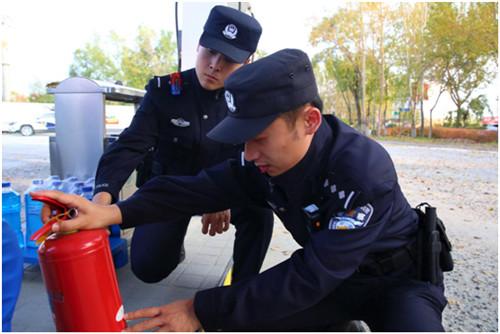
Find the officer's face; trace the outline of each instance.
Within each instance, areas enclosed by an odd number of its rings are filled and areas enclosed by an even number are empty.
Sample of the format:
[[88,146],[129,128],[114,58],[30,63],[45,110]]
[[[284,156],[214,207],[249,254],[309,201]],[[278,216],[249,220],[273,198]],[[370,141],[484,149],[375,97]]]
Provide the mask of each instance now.
[[[245,158],[248,162],[253,160],[262,173],[266,173],[271,176],[277,176],[287,171],[296,165],[304,157],[308,150],[313,136],[318,127],[321,122],[321,115],[318,109],[309,106],[304,109],[296,121],[293,129],[281,116],[277,119],[262,133],[245,143]],[[315,111],[313,116],[309,115],[313,108]]]
[[225,80],[231,73],[243,65],[244,64],[237,63],[224,55],[214,50],[199,45],[197,51],[198,51],[195,68],[198,79],[200,82],[202,87],[207,90],[214,90],[222,88]]

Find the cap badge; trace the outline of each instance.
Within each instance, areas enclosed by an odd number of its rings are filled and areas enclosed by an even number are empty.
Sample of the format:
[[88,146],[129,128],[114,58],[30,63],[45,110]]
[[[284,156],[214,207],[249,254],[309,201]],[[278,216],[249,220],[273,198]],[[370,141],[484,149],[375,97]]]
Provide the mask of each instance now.
[[236,107],[234,104],[234,100],[233,96],[230,92],[226,90],[225,93],[225,97],[228,108],[231,111],[229,112],[235,113],[236,111]]
[[228,24],[222,32],[225,37],[229,39],[235,39],[237,35],[238,31],[237,27],[233,24]]

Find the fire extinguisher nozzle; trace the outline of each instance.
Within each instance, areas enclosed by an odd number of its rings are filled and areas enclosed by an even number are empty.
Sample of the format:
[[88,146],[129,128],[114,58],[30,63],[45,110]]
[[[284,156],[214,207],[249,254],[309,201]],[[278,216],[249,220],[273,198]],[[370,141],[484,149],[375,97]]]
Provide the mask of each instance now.
[[69,209],[67,214],[68,218],[72,219],[77,217],[78,216],[78,212],[76,208],[72,208],[70,209]]

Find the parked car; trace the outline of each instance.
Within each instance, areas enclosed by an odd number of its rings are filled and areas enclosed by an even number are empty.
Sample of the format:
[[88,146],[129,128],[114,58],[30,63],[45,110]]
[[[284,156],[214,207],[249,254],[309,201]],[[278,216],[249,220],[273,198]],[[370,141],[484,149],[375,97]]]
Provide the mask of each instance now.
[[486,130],[498,131],[498,124],[490,123],[488,125],[487,123]]
[[12,133],[17,132],[24,136],[30,136],[38,132],[55,131],[55,113],[51,112],[52,113],[45,113],[38,117],[30,119],[25,119],[17,121],[12,121],[7,124],[7,131]]

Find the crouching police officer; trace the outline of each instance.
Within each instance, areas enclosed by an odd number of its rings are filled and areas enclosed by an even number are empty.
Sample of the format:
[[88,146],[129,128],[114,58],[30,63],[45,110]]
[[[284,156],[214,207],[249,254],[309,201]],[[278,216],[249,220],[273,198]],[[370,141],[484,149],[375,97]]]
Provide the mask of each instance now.
[[[99,204],[110,204],[116,202],[120,190],[133,170],[139,165],[138,185],[157,175],[196,175],[199,171],[229,158],[236,158],[242,149],[242,145],[225,145],[207,138],[205,134],[226,116],[222,85],[229,74],[250,61],[250,57],[256,50],[262,29],[256,19],[240,11],[226,6],[215,6],[211,10],[199,42],[195,68],[183,72],[152,79],[146,87],[147,91],[130,125],[101,157],[97,168],[95,193],[93,201]],[[234,281],[258,274],[270,242],[273,225],[273,215],[271,210],[259,208],[232,208],[232,210],[211,214],[204,214],[202,218],[203,232],[212,235],[228,230],[230,221],[235,227],[236,231],[233,253],[234,264],[231,277]],[[170,274],[184,257],[183,242],[191,216],[185,216],[174,221],[166,211],[161,223],[136,227],[132,238],[130,254],[132,271],[139,279],[149,283],[159,282]]]
[[[416,278],[416,266],[409,250],[418,230],[417,215],[410,206],[401,191],[393,164],[388,154],[381,146],[330,115],[321,116],[321,104],[311,64],[306,54],[299,50],[285,49],[237,70],[225,81],[228,116],[207,135],[211,138],[226,143],[245,143],[244,159],[225,162],[191,177],[173,177],[161,176],[148,183],[129,199],[112,206],[96,206],[81,198],[56,192],[38,192],[79,210],[79,217],[53,226],[55,231],[95,228],[121,222],[124,228],[161,220],[165,213],[178,218],[208,210],[221,210],[234,205],[249,204],[260,207],[271,207],[302,248],[294,252],[289,259],[256,276],[225,287],[219,287],[198,292],[194,298],[128,313],[126,319],[152,318],[130,327],[127,331],[140,331],[156,328],[160,330],[193,331],[202,326],[205,330],[246,331],[343,331],[350,320],[363,320],[374,331],[443,331],[441,315],[446,303],[442,279],[433,284]],[[393,256],[406,261],[394,261],[389,265],[374,265]],[[47,220],[47,212],[44,208],[41,219]]]

